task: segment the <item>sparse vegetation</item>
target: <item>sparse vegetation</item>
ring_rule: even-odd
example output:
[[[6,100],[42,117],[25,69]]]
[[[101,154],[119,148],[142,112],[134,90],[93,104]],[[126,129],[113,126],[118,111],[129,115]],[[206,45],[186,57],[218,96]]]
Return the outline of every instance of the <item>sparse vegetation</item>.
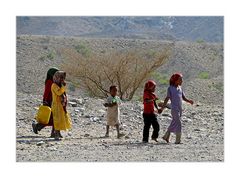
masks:
[[[199,73],[198,78],[203,79],[209,79],[209,73],[205,71],[206,72],[203,72]]]
[[[218,91],[223,92],[224,88],[223,84],[221,83],[216,83],[218,84],[214,84],[213,87],[217,89]]]
[[[117,85],[119,90],[119,95],[122,99],[126,99],[131,100],[133,97],[135,92],[150,75],[154,71],[160,67],[168,58],[170,54],[170,47],[162,52],[156,53],[153,59],[146,60],[147,53],[143,51],[112,51],[100,56],[94,55],[87,57],[83,54],[79,53],[72,49],[63,49],[61,50],[66,60],[62,66],[63,70],[70,74],[69,75],[70,80],[79,79],[76,81],[80,82],[89,93],[90,95],[100,97],[106,97],[109,90],[109,86],[113,84]]]
[[[40,57],[39,58],[40,61],[43,61],[47,59],[53,60],[56,56],[56,54],[54,50],[52,50],[47,53],[48,54],[43,55]]]
[[[85,57],[89,57],[91,52],[92,51],[88,48],[90,47],[86,47],[88,46],[84,43],[82,41],[81,43],[75,46],[74,46],[77,52],[81,54],[81,55]]]
[[[203,39],[200,39],[196,40],[196,42],[201,44],[205,42]]]
[[[46,57],[51,60],[53,60],[55,57],[56,56],[55,51],[50,51],[47,55]]]
[[[160,84],[164,85],[168,85],[169,83],[169,78],[166,74],[162,74],[157,72],[153,72],[152,74],[153,78],[155,78]]]
[[[155,57],[156,54],[157,56],[157,52],[154,50],[150,49],[150,50],[146,52],[146,56],[147,58],[151,58]]]
[[[44,56],[43,56],[39,57],[40,62],[41,61],[43,61],[47,58]]]

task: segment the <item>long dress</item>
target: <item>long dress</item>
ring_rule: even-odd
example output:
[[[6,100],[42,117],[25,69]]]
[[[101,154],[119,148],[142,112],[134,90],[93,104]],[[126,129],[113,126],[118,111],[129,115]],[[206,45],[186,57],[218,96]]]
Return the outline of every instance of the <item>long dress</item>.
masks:
[[[66,130],[70,129],[72,124],[71,121],[69,114],[66,112],[64,110],[63,106],[61,102],[61,95],[66,91],[66,87],[65,86],[59,87],[57,84],[53,83],[51,87],[52,95],[52,112],[53,116],[54,128],[56,130]]]
[[[110,96],[107,99],[107,103],[112,104],[110,103],[116,102],[117,104],[111,107],[108,107],[107,112],[107,125],[112,126],[120,125],[120,111],[119,107],[120,103],[120,98],[117,96],[114,97]]]
[[[168,131],[176,133],[180,133],[182,129],[181,119],[182,113],[182,97],[185,96],[184,92],[183,92],[181,87],[179,85],[178,87],[170,86],[168,89],[167,97],[168,96],[170,98],[171,102],[172,109],[171,110],[172,120],[170,125],[168,129]]]

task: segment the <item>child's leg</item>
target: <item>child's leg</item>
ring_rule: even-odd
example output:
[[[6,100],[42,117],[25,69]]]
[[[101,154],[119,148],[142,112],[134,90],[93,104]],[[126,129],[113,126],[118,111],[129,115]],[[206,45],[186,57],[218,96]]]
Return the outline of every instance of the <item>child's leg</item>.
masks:
[[[177,132],[176,135],[176,139],[175,144],[180,144],[181,142],[181,132]]]
[[[149,134],[149,130],[151,126],[151,120],[149,119],[152,119],[147,116],[149,115],[143,114],[144,121],[143,136],[143,142],[148,142]]]
[[[120,125],[118,123],[116,126],[117,134],[117,138],[120,138],[121,137],[125,135],[122,133],[120,133]]]
[[[53,138],[55,137],[55,133],[54,126],[52,126],[51,135],[50,137]]]
[[[120,133],[119,124],[116,124],[117,136],[118,139],[120,137]]]
[[[153,140],[157,141],[157,139],[159,135],[159,131],[160,129],[159,124],[155,115],[153,115],[152,118],[152,124],[153,128],[152,139]]]
[[[59,130],[55,130],[54,138],[57,140],[61,139],[60,138],[60,131]]]
[[[168,130],[162,138],[164,140],[168,143],[169,143],[170,134],[170,130],[169,132]]]
[[[109,137],[109,125],[107,125],[106,128],[106,132],[105,137]]]

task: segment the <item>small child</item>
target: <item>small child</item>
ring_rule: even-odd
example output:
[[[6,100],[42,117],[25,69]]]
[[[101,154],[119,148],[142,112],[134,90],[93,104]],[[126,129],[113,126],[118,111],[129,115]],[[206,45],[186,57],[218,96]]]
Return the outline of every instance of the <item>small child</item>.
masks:
[[[119,130],[120,122],[120,111],[119,107],[121,99],[117,96],[117,86],[113,85],[111,86],[110,87],[110,95],[107,99],[107,102],[105,103],[104,104],[105,107],[108,107],[107,112],[107,121],[106,132],[105,137],[109,137],[109,127],[111,126],[115,126],[117,130],[117,138],[119,138],[124,135],[122,134],[120,134],[120,128]]]
[[[156,84],[154,81],[150,80],[145,84],[143,99],[144,109],[143,116],[144,120],[143,139],[143,143],[148,143],[149,134],[149,130],[152,124],[153,129],[152,138],[152,140],[158,142],[157,140],[159,133],[159,124],[157,120],[156,114],[154,112],[154,106],[157,108],[158,112],[160,111],[156,103],[157,98],[155,94],[153,93],[155,92]]]
[[[170,133],[172,132],[176,133],[176,139],[175,144],[180,144],[181,142],[181,119],[180,121],[182,114],[182,99],[187,102],[191,104],[193,104],[193,101],[186,98],[184,92],[183,92],[181,87],[182,83],[182,74],[178,73],[176,73],[172,75],[169,82],[170,86],[168,88],[167,92],[167,96],[164,101],[164,102],[161,107],[160,112],[161,113],[166,106],[169,99],[171,100],[171,109],[172,121],[167,131],[163,137],[162,138],[168,143],[169,143]]]

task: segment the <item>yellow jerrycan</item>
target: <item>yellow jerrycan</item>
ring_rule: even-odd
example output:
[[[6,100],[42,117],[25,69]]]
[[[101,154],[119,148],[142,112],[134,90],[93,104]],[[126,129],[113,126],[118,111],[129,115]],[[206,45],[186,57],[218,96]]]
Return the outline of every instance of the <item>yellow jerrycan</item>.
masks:
[[[48,124],[49,122],[49,121],[51,114],[51,108],[48,106],[41,105],[38,110],[36,117],[35,117],[38,122],[39,123],[44,124]]]

